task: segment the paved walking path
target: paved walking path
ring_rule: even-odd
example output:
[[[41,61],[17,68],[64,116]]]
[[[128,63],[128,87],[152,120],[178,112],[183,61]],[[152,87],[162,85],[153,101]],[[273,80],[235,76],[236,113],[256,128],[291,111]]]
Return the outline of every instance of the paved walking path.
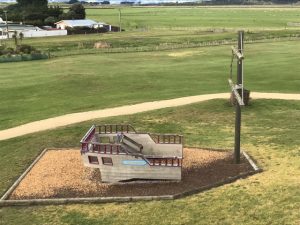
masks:
[[[77,123],[94,119],[116,116],[127,115],[154,110],[171,107],[181,106],[198,102],[215,99],[223,99],[229,98],[229,93],[219,93],[217,94],[208,94],[193,96],[179,98],[167,100],[162,100],[158,101],[141,103],[137,104],[105,109],[84,112],[78,113],[73,113],[51,118],[33,122],[0,131],[0,140],[4,140],[28,134],[32,133],[60,127]],[[267,93],[251,92],[251,98],[256,99],[271,99],[294,100],[300,100],[300,94]]]

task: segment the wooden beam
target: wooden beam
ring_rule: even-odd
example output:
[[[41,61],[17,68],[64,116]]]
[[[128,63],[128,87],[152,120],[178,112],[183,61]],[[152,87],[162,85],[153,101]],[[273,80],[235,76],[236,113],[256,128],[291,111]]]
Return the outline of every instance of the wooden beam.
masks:
[[[236,57],[240,60],[244,59],[244,58],[243,54],[238,51],[240,50],[237,50],[234,46],[230,47],[232,48],[232,51]]]
[[[228,79],[229,84],[231,87],[231,89],[235,96],[239,105],[242,106],[244,106],[245,105],[242,98],[241,97],[237,90],[237,89],[234,84],[232,80],[230,79]]]

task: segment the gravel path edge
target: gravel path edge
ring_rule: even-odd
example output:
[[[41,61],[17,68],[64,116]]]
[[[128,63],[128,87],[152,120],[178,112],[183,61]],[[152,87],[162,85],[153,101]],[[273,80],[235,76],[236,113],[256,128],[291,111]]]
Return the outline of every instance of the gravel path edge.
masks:
[[[30,165],[21,175],[13,184],[4,194],[1,198],[0,201],[0,205],[1,207],[1,202],[2,200],[6,200],[12,192],[13,192],[23,179],[30,171],[35,165],[43,156],[49,149],[50,148],[45,148],[36,158]]]

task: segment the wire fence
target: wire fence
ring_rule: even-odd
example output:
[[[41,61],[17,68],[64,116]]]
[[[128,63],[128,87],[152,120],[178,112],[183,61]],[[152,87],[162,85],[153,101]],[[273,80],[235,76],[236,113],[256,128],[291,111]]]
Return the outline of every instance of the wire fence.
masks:
[[[206,41],[195,43],[195,42],[173,43],[160,43],[159,45],[151,46],[147,46],[125,47],[116,47],[96,49],[94,48],[84,48],[85,45],[82,45],[82,48],[79,48],[71,50],[58,52],[53,52],[50,56],[64,56],[84,54],[88,54],[111,53],[122,53],[145,52],[149,52],[162,51],[180,49],[192,48],[207,47],[213,46],[232,45],[236,45],[236,40],[215,40],[213,41]],[[283,37],[276,37],[256,39],[248,39],[244,41],[246,44],[259,43],[275,42],[288,41],[296,41],[300,40],[300,35],[293,35],[295,36]]]

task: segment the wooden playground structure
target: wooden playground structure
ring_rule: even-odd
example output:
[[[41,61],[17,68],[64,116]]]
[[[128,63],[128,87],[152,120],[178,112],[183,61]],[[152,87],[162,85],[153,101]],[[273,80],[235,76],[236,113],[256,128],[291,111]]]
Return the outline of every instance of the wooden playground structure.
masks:
[[[81,151],[82,158],[85,166],[95,168],[99,168],[101,173],[101,180],[104,182],[116,182],[128,180],[142,179],[153,180],[181,180],[181,171],[183,156],[182,150],[183,148],[183,136],[175,134],[158,134],[137,132],[131,125],[125,124],[111,124],[107,125],[93,125],[86,134],[81,141],[82,146]]]

